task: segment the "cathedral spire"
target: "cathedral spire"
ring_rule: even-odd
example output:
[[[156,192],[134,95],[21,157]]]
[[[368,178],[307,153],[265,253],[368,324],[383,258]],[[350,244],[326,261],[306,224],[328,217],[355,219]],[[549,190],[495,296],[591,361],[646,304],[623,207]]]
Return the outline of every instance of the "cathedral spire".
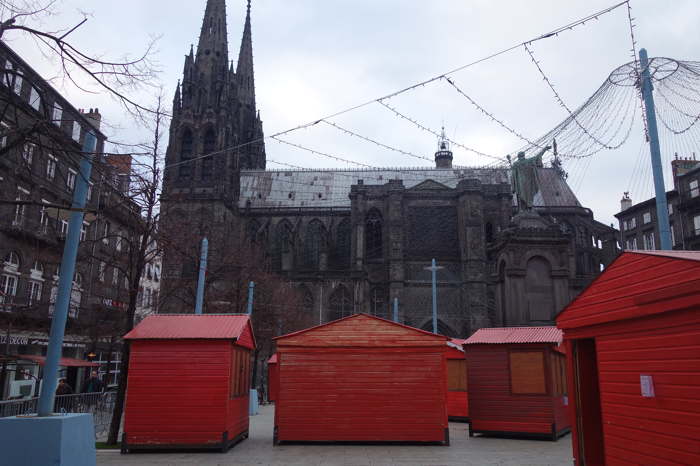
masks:
[[[248,0],[247,5],[247,11],[242,39],[238,59],[238,64],[236,69],[236,73],[239,85],[239,97],[242,103],[251,105],[255,109],[255,98],[254,75],[253,63],[252,40],[250,13],[252,3]]]
[[[197,49],[197,61],[203,60],[206,61],[222,62],[228,65],[228,47],[227,38],[226,7],[225,0],[207,0],[207,2],[198,44]]]

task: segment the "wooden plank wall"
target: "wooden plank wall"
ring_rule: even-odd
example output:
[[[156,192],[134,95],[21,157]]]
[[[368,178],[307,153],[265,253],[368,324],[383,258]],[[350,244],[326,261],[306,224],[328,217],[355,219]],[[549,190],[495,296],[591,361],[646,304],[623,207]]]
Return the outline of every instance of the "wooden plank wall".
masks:
[[[607,335],[596,338],[606,462],[610,464],[653,464],[657,465],[686,464],[700,464],[700,322],[678,322],[676,326],[653,328],[659,319],[648,322],[651,329],[625,333],[626,326],[622,323],[615,327],[622,333]],[[655,398],[641,397],[640,374],[653,375]],[[695,309],[696,317],[700,309]]]
[[[131,444],[146,445],[150,444],[157,445],[213,444],[221,442],[223,432],[227,429],[226,422],[231,350],[231,342],[226,340],[166,341],[144,341],[131,341],[131,354],[124,430],[127,434],[127,442]]]
[[[509,349],[540,350],[546,351],[546,345],[465,345],[467,365],[469,408],[472,431],[483,431],[551,434],[554,417],[551,395],[512,395],[510,387],[509,358]]]
[[[279,345],[280,389],[276,406],[275,418],[279,441],[388,441],[443,442],[447,426],[445,359],[444,344],[430,348],[337,348],[285,350]]]
[[[278,363],[268,363],[268,401],[272,402],[276,401],[279,388],[279,368]]]

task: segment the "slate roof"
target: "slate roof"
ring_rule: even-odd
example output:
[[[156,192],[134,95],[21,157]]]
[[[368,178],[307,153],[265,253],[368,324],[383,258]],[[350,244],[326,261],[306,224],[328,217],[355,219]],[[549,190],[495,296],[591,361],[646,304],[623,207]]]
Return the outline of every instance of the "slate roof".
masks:
[[[362,180],[365,185],[383,185],[392,180],[401,179],[406,189],[411,189],[426,181],[431,180],[454,189],[462,179],[477,179],[483,184],[510,184],[510,170],[505,168],[474,168],[456,167],[452,169],[418,168],[287,170],[245,170],[241,172],[239,206],[255,208],[350,208],[349,194],[352,186]],[[539,168],[537,172],[540,189],[535,198],[535,207],[558,206],[562,207],[581,206],[565,181],[560,178],[553,168]]]

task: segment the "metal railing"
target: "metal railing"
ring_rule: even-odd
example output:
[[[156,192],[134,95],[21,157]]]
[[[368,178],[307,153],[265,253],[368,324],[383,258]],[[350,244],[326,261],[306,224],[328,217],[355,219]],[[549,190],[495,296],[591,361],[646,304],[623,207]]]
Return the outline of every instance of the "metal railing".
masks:
[[[54,412],[59,413],[92,413],[96,439],[104,436],[108,431],[115,402],[116,396],[116,392],[112,391],[102,392],[67,395],[59,395],[55,397]],[[5,417],[37,414],[38,397],[28,398],[28,399],[0,401],[0,418]]]

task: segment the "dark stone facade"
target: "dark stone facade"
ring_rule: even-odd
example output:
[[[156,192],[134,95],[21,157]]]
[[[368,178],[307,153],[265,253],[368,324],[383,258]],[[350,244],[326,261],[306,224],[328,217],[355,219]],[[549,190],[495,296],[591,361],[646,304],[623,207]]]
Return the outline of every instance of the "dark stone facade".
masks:
[[[184,215],[215,218],[210,235],[217,236],[215,228],[225,232],[210,254],[211,260],[226,254],[226,243],[254,242],[265,251],[273,267],[302,290],[305,307],[318,323],[361,311],[390,318],[393,298],[398,298],[400,321],[418,327],[432,330],[430,261],[435,258],[441,269],[437,272],[438,330],[452,336],[465,336],[483,326],[552,324],[554,316],[618,253],[615,230],[594,220],[592,212],[580,205],[558,168],[531,167],[535,179],[531,209],[517,214],[509,168],[452,168],[450,147],[439,146],[435,168],[369,170],[264,170],[264,149],[251,143],[239,160],[257,160],[256,164],[235,164],[235,154],[216,154],[220,177],[204,184],[198,160],[190,174],[177,173],[177,165],[168,170],[163,205]],[[168,166],[187,160],[182,155],[182,128],[191,128],[199,135],[208,124],[220,132],[242,135],[262,134],[260,119],[252,119],[256,109],[231,103],[224,108],[215,103],[196,109],[186,106],[178,92],[168,155]],[[190,296],[163,303],[166,312],[191,312],[194,277],[184,277],[175,252],[165,252],[164,296],[180,293]],[[240,55],[250,54],[250,19],[248,14]],[[233,80],[242,72],[252,74],[252,69],[241,68],[241,59]],[[207,15],[216,10],[213,6],[224,2],[208,1]],[[216,148],[231,146],[219,137]]]

